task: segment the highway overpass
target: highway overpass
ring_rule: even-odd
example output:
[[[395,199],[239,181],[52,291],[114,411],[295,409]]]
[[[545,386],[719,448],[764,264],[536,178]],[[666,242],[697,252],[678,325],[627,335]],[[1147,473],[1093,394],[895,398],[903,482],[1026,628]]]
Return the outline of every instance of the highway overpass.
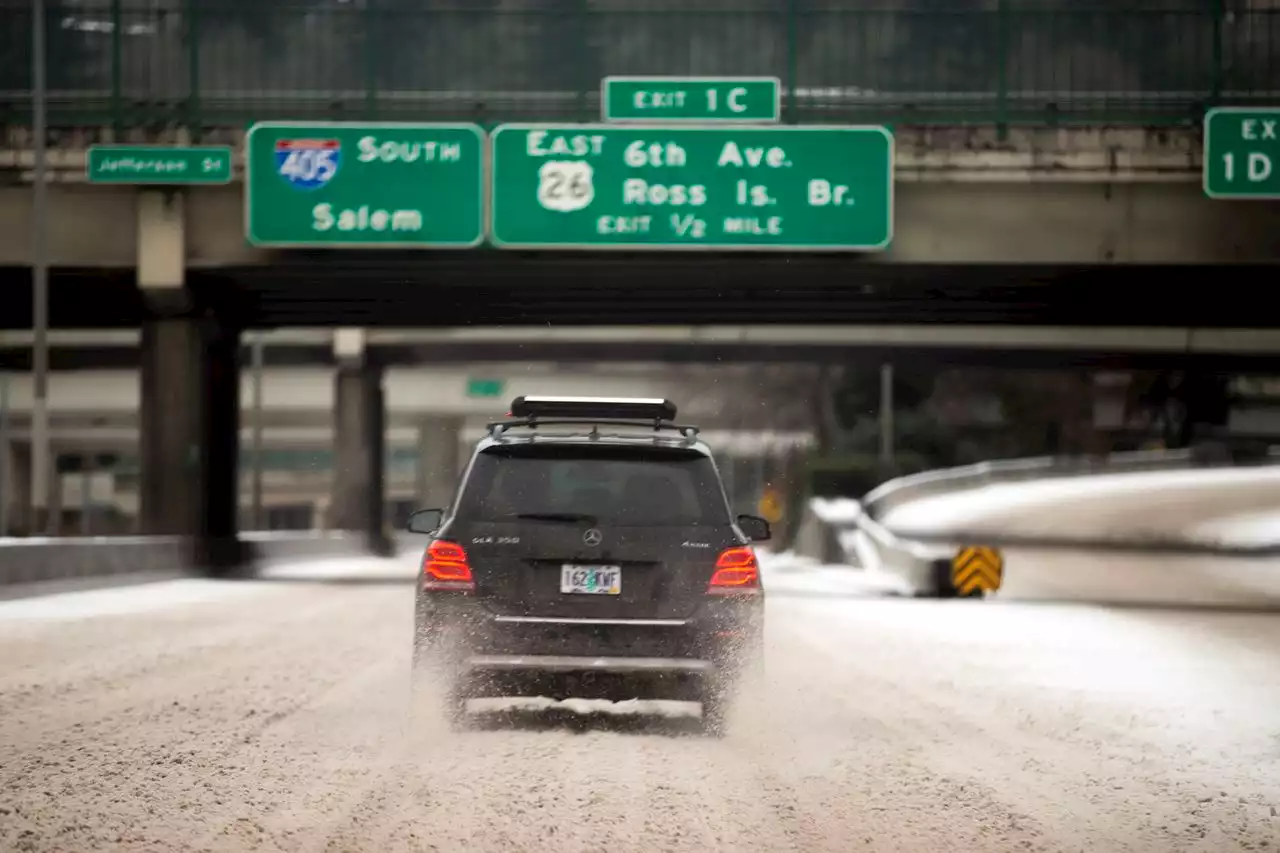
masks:
[[[1079,326],[928,323],[908,324],[710,325],[398,328],[369,328],[366,336],[371,357],[386,366],[451,365],[491,365],[498,370],[518,362],[531,369],[554,364],[592,365],[619,363],[720,365],[761,363],[810,365],[854,360],[956,366],[1055,368],[1201,369],[1234,372],[1273,372],[1280,368],[1280,332],[1271,328],[1137,325],[1129,326]],[[120,370],[140,366],[142,334],[135,329],[63,329],[50,333],[51,365],[55,370]],[[332,330],[292,328],[256,332],[254,339],[263,341],[265,364],[276,367],[334,364]],[[32,332],[0,329],[0,370],[25,371],[31,367]],[[250,364],[252,353],[246,336],[241,351],[242,364]]]

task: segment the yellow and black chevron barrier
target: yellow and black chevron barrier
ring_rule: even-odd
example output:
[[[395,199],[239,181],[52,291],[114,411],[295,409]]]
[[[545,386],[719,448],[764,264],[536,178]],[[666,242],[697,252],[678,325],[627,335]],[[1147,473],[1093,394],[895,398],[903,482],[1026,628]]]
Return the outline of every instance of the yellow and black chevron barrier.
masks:
[[[1004,563],[1002,554],[998,549],[984,546],[967,546],[960,549],[952,561],[951,578],[952,585],[959,596],[971,596],[994,592],[1000,588],[1003,579]]]

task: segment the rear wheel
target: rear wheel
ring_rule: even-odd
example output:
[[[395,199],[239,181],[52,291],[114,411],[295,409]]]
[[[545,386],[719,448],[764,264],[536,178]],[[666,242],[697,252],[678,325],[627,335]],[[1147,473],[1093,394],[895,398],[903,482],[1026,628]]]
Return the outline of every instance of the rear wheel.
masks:
[[[427,642],[422,634],[418,633],[414,640],[411,671],[411,689],[415,703],[427,713],[440,715],[451,729],[458,730],[466,727],[467,716],[468,686],[463,678],[440,653]]]

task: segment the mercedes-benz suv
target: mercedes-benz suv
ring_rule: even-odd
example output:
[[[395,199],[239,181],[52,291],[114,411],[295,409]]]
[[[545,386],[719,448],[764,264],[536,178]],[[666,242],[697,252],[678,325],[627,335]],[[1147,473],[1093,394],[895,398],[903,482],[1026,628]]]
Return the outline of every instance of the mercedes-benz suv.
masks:
[[[763,592],[753,542],[770,538],[768,522],[753,516],[733,517],[711,452],[693,427],[674,424],[676,407],[667,400],[523,397],[513,401],[509,420],[492,424],[472,455],[451,507],[418,511],[410,519],[409,530],[432,536],[423,556],[417,587],[414,667],[435,669],[446,678],[446,710],[453,721],[462,721],[468,699],[490,696],[683,699],[701,702],[704,728],[721,731],[729,697],[740,675],[762,656]]]

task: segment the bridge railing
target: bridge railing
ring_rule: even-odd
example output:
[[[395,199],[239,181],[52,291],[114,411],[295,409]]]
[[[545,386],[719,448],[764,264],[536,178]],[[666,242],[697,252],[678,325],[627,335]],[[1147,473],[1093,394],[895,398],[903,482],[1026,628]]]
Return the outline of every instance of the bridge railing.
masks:
[[[784,120],[796,122],[866,121],[909,124],[1130,123],[1152,125],[1194,123],[1208,105],[1274,103],[1279,96],[1280,7],[1246,0],[1131,0],[1125,4],[1071,0],[181,0],[46,0],[50,123],[57,127],[187,127],[195,135],[260,119],[401,120],[593,120],[599,117],[599,80],[606,75],[768,75],[782,80]],[[31,0],[0,0],[0,125],[20,126],[29,121],[31,98]]]

